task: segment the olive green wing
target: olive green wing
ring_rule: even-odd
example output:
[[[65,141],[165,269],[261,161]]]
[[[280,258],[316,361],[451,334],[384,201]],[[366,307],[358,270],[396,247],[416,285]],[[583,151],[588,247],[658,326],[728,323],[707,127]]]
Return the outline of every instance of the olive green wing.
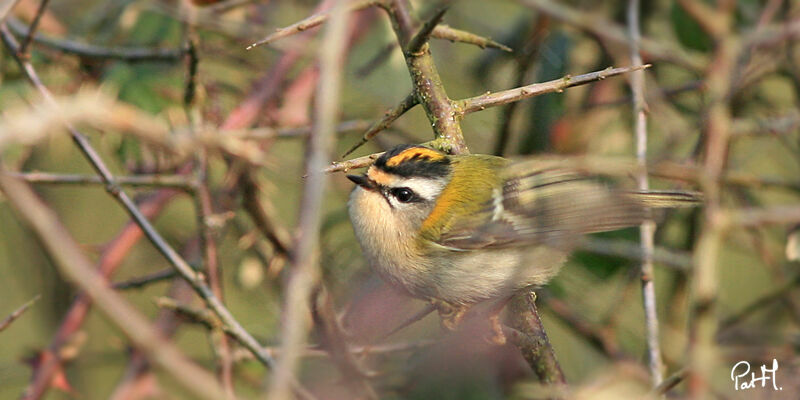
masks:
[[[539,245],[570,249],[581,235],[596,232],[614,230],[637,225],[647,218],[650,207],[672,207],[695,204],[698,200],[697,194],[678,192],[634,192],[615,189],[584,174],[560,167],[543,165],[539,162],[520,162],[511,164],[501,172],[503,186],[496,189],[492,199],[484,204],[480,211],[453,223],[447,232],[442,232],[437,244],[448,248],[463,250]]]

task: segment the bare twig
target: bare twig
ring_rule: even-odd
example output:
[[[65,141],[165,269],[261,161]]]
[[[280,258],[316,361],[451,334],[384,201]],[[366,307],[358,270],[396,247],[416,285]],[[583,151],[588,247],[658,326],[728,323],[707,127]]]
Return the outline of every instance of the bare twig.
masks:
[[[6,329],[17,319],[23,314],[34,304],[41,298],[41,295],[36,295],[36,296],[24,304],[14,311],[0,322],[0,332]]]
[[[115,290],[120,290],[137,289],[142,288],[150,284],[172,279],[178,275],[172,267],[158,272],[124,281],[113,283],[112,286]]]
[[[512,53],[513,49],[500,43],[473,33],[453,28],[446,24],[438,24],[433,30],[431,37],[439,39],[449,40],[449,41],[476,45],[481,48],[493,48]]]
[[[374,122],[364,134],[359,142],[354,145],[346,152],[341,157],[345,157],[360,147],[380,132],[388,128],[396,119],[415,106],[418,102],[414,93],[412,92],[399,104],[385,113],[383,118],[378,121]]]
[[[642,291],[645,320],[648,362],[653,387],[659,386],[663,378],[662,373],[663,368],[659,338],[659,326],[657,313],[653,263],[655,223],[652,219],[646,219],[640,226],[640,246],[644,257],[640,266],[641,274]],[[644,191],[649,190],[648,176],[646,171],[647,157],[647,122],[644,84],[645,77],[643,69],[632,72],[630,82],[633,95],[633,102],[634,128],[636,140],[636,157],[639,165],[644,169],[637,177],[637,189]],[[642,65],[642,60],[639,49],[641,37],[639,25],[639,0],[629,0],[627,8],[627,19],[630,42],[631,65],[636,66]]]
[[[409,41],[405,48],[405,52],[412,53],[418,53],[426,43],[427,44],[435,27],[441,22],[448,9],[449,8],[445,6],[433,14],[414,35]]]
[[[509,332],[508,336],[522,351],[523,355],[542,383],[547,384],[566,384],[565,378],[551,346],[536,309],[535,302],[536,295],[533,291],[523,290],[514,296],[509,304],[509,310],[511,314],[511,328],[503,328]]]
[[[0,5],[0,23],[4,23],[8,15],[13,9],[17,4],[20,0],[4,0]]]
[[[152,386],[148,385],[155,377],[145,355],[140,351],[135,349],[130,357],[126,369],[112,393],[108,398],[112,400],[133,400],[151,395]],[[170,338],[175,334],[181,323],[172,310],[161,310],[155,320],[154,325],[165,338]],[[176,279],[172,283],[167,292],[167,296],[179,302],[190,302],[193,298],[194,294],[190,286],[184,280]]]
[[[693,398],[702,398],[708,396],[710,388],[709,380],[713,372],[718,370],[718,356],[716,352],[715,336],[718,328],[715,312],[717,295],[719,255],[726,229],[720,217],[720,206],[721,190],[720,179],[723,175],[728,152],[731,122],[730,97],[730,79],[735,68],[736,50],[735,38],[730,36],[732,19],[729,14],[724,20],[728,23],[716,44],[714,56],[706,75],[709,102],[705,118],[704,134],[705,142],[705,168],[706,178],[700,181],[705,197],[705,211],[698,240],[694,252],[694,269],[690,280],[693,294],[690,327],[688,378],[689,395]]]
[[[550,24],[550,19],[546,15],[540,14],[535,19],[522,48],[515,54],[516,62],[516,73],[514,86],[519,87],[524,85],[528,72],[534,65],[542,43],[545,38]],[[520,102],[513,102],[508,104],[503,110],[493,153],[498,156],[503,156],[507,143],[511,134],[511,126],[515,112],[519,109]]]
[[[28,48],[38,27],[40,21],[48,5],[49,0],[41,0],[40,4],[33,19],[29,28],[29,32],[21,43],[19,52],[22,54],[26,54]]]
[[[718,217],[720,224],[726,226],[734,226],[747,227],[771,224],[784,224],[788,225],[800,223],[800,207],[791,205],[785,206],[775,206],[767,209],[753,208],[749,208],[729,210],[720,210]]]
[[[422,319],[437,309],[433,304],[428,304],[428,305],[404,321],[383,336],[382,339],[386,339],[390,337],[401,330]]]
[[[800,275],[797,276],[773,291],[761,297],[743,308],[739,311],[723,319],[720,323],[720,333],[734,326],[755,312],[776,301],[782,298],[799,285],[800,285]]]
[[[320,285],[314,295],[312,315],[321,335],[321,347],[327,350],[331,358],[341,372],[345,380],[355,391],[358,398],[377,399],[377,395],[367,378],[368,374],[360,364],[351,350],[344,331],[337,317],[331,296],[324,286]]]
[[[172,344],[161,337],[138,311],[106,285],[105,281],[94,271],[77,244],[59,221],[57,216],[24,184],[9,177],[0,177],[0,188],[22,219],[31,226],[65,278],[83,288],[98,307],[115,325],[119,327],[134,344],[148,355],[150,359],[173,376],[180,384],[200,398],[217,399],[224,397],[224,393],[212,375],[191,362]]]
[[[142,229],[147,237],[178,272],[193,288],[207,304],[233,332],[232,335],[258,358],[260,362],[269,367],[274,367],[274,360],[252,336],[239,323],[205,283],[200,274],[196,273],[182,257],[168,244],[136,206],[127,194],[119,188],[108,168],[83,135],[69,124],[67,128],[79,148],[104,181],[108,192],[117,200]],[[15,58],[36,88],[48,102],[54,102],[51,94],[41,82],[31,64],[19,58]],[[4,43],[14,55],[19,47],[16,41],[7,29],[0,27],[0,32]],[[294,387],[298,393],[303,393],[302,388]]]
[[[249,45],[246,49],[250,50],[256,47],[267,44],[288,36],[299,33],[318,26],[327,21],[331,17],[330,13],[325,12],[313,15],[287,27],[276,29],[275,32],[260,40]],[[373,6],[378,5],[383,0],[361,0],[352,2],[347,6],[349,11],[355,11],[364,9]]]
[[[326,173],[340,172],[338,171],[346,172],[352,169],[362,168],[371,165],[376,159],[380,157],[383,153],[382,152],[360,157],[346,161],[334,162],[323,170]]]
[[[20,173],[12,172],[4,172],[3,175],[12,177],[23,180],[29,183],[44,184],[71,185],[89,185],[106,184],[101,178],[95,175],[59,174],[40,172],[24,172]],[[121,176],[115,177],[116,183],[120,185],[136,187],[160,187],[180,189],[186,191],[193,191],[195,186],[193,182],[182,175],[136,175],[134,176]]]
[[[171,49],[128,47],[106,47],[87,44],[65,39],[59,39],[44,35],[40,33],[33,34],[33,41],[40,44],[62,52],[90,58],[111,59],[115,59],[130,62],[143,62],[147,61],[166,62],[171,62],[180,61],[188,48]],[[27,37],[30,33],[31,29],[15,18],[8,18],[7,25],[12,31],[18,35]]]
[[[628,67],[612,68],[580,75],[574,77],[568,76],[558,79],[546,82],[533,84],[521,87],[493,93],[489,92],[482,95],[465,99],[458,101],[460,114],[467,114],[488,108],[505,104],[525,99],[547,93],[560,92],[567,88],[585,84],[634,71],[641,70],[650,67],[650,64]]]
[[[641,262],[645,260],[646,256],[641,247],[633,242],[621,240],[616,240],[591,237],[587,237],[579,242],[578,248],[582,250],[598,254],[621,257]],[[681,271],[688,272],[692,267],[692,263],[691,254],[661,247],[655,247],[651,255],[652,261]]]
[[[61,361],[60,357],[61,349],[69,340],[72,335],[80,329],[87,316],[91,306],[91,299],[83,292],[72,303],[62,319],[62,322],[47,349],[43,350],[43,361],[35,368],[31,382],[21,398],[28,400],[33,400],[41,398],[49,387],[53,376],[56,372]],[[97,262],[97,268],[100,275],[107,280],[122,262],[125,256],[144,235],[142,231],[135,222],[129,221],[120,231],[105,247]],[[143,214],[149,218],[155,218],[178,192],[168,189],[162,189],[142,202],[140,208]]]
[[[329,155],[334,145],[334,131],[340,106],[339,99],[341,87],[341,78],[351,9],[343,0],[336,0],[331,13],[331,22],[327,27],[319,53],[320,78],[315,107],[315,130],[308,140],[306,162],[307,177],[301,202],[301,215],[298,227],[299,235],[297,243],[290,253],[293,270],[288,284],[284,310],[284,324],[281,331],[282,351],[280,362],[272,378],[268,398],[282,400],[289,397],[290,379],[297,367],[299,354],[304,347],[308,331],[307,320],[311,290],[319,276],[318,259],[319,233],[322,216],[322,203],[325,193],[327,177],[323,170],[329,162]]]
[[[654,388],[653,393],[660,396],[665,395],[673,388],[684,380],[688,374],[688,370],[685,368],[683,368],[668,377],[660,384]]]
[[[760,119],[734,119],[731,134],[735,136],[772,134],[786,134],[795,131],[800,125],[800,113],[794,112],[779,117]]]
[[[564,301],[550,296],[546,297],[542,296],[545,305],[553,314],[559,318],[571,329],[585,338],[598,349],[613,359],[620,359],[623,355],[614,335],[612,327],[592,323],[583,318]]]
[[[460,113],[456,104],[448,97],[431,54],[429,46],[423,46],[416,52],[404,51],[404,55],[417,99],[424,109],[428,118],[432,125],[436,140],[430,144],[444,151],[457,154],[462,153],[468,153],[468,148],[464,140],[462,129],[460,125]],[[412,16],[405,0],[391,0],[383,7],[388,13],[401,48],[408,49],[416,32]]]
[[[589,13],[577,10],[563,3],[550,0],[522,0],[522,3],[554,18],[604,39],[627,47],[629,39],[625,29],[612,21],[603,19]],[[659,42],[643,37],[640,44],[642,50],[652,58],[669,61],[695,71],[701,71],[707,66],[707,61],[702,55],[694,53],[688,54],[681,48],[669,42]]]
[[[239,183],[241,187],[243,199],[243,207],[265,238],[271,242],[276,252],[284,256],[288,255],[291,244],[289,234],[285,229],[277,225],[273,222],[274,218],[270,216],[268,210],[262,206],[259,200],[259,188],[251,171],[246,171],[240,177]]]

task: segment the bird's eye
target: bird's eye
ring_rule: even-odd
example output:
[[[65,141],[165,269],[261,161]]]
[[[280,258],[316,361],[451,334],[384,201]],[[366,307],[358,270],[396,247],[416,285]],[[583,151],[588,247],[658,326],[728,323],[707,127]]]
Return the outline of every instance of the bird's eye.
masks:
[[[410,202],[415,198],[415,194],[412,190],[408,188],[403,187],[401,188],[394,188],[390,190],[390,194],[395,197],[398,201],[402,203],[406,203]]]

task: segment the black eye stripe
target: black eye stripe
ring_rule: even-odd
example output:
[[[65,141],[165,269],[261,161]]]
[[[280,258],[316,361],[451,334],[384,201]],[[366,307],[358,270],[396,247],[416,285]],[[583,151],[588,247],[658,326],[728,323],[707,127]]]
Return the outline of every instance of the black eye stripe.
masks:
[[[397,187],[389,189],[389,194],[402,203],[420,202],[424,200],[412,190],[406,187]]]

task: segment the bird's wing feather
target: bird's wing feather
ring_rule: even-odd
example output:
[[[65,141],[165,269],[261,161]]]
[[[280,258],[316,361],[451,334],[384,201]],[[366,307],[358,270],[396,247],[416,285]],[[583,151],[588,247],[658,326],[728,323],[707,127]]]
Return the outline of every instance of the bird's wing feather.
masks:
[[[646,204],[639,198],[621,190],[615,190],[574,170],[528,162],[518,162],[505,167],[502,172],[503,186],[495,190],[494,196],[480,211],[453,223],[451,227],[439,237],[437,244],[445,247],[465,250],[536,245],[543,245],[569,249],[582,234],[618,229],[639,224],[647,215]]]

